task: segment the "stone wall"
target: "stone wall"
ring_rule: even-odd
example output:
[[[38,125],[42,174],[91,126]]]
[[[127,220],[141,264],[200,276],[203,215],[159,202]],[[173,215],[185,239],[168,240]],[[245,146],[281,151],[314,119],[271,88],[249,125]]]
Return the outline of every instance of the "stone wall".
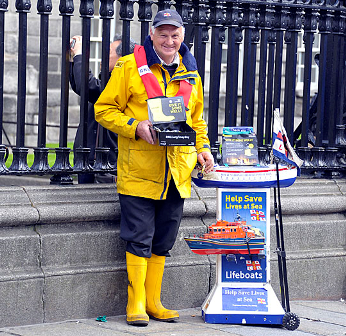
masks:
[[[125,261],[124,243],[119,237],[119,202],[114,185],[96,184],[92,185],[56,186],[16,186],[0,188],[0,279],[0,326],[32,324],[98,316],[125,314],[127,295],[127,281]],[[335,299],[346,298],[346,195],[346,180],[309,180],[299,179],[292,187],[281,190],[288,272],[291,299]],[[162,292],[163,303],[169,307],[177,309],[201,306],[213,284],[215,277],[215,257],[201,256],[191,253],[183,239],[184,235],[202,233],[216,218],[216,189],[202,189],[194,187],[192,198],[185,201],[184,216],[175,246],[172,251],[172,257],[167,259]],[[279,291],[276,256],[272,253],[271,271],[272,284],[279,298]],[[274,222],[272,217],[271,228],[271,252],[276,247]]]

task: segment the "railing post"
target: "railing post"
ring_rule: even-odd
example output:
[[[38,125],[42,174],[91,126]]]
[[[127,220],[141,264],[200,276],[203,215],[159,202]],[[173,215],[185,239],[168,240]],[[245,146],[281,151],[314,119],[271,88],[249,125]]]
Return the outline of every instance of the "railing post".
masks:
[[[302,169],[308,169],[312,167],[311,158],[311,150],[308,146],[308,134],[309,130],[310,110],[310,93],[311,78],[312,56],[312,51],[314,39],[314,34],[317,28],[317,13],[315,10],[305,9],[304,32],[304,36],[303,38],[305,46],[304,65],[303,93],[302,119],[301,126],[301,146],[298,147],[298,153],[303,161]]]
[[[244,30],[244,56],[243,69],[242,92],[241,115],[241,126],[253,126],[254,102],[254,97],[256,69],[256,54],[257,44],[259,41],[259,35],[256,26],[257,16],[256,18],[257,11],[254,4],[243,4],[243,16],[242,27]]]
[[[326,164],[324,160],[325,156],[325,149],[323,146],[325,134],[325,129],[326,97],[327,66],[328,42],[328,36],[331,31],[331,14],[326,10],[320,10],[319,27],[319,31],[321,35],[319,64],[319,76],[318,87],[317,108],[316,131],[316,145],[312,149],[312,158],[311,162],[312,166],[315,171],[315,177],[322,177],[322,171],[326,168]]]
[[[323,147],[315,147],[311,148],[311,150],[312,154],[311,159],[311,164],[313,168],[313,173],[315,177],[320,178],[323,176],[323,170],[327,168],[325,161],[325,148]]]
[[[173,1],[169,0],[157,0],[158,11],[165,10],[163,9],[168,9],[173,5]]]
[[[345,50],[346,43],[345,45],[346,23],[346,11],[345,13],[346,8],[343,9],[345,10],[340,12],[339,31],[340,36],[339,53],[339,65],[338,63],[339,74],[337,86],[338,88],[338,94],[337,107],[336,105],[337,112],[336,125],[340,125],[344,123],[343,117],[344,111],[344,106],[346,97],[345,96],[345,90],[344,90],[346,83],[345,74],[346,76],[346,68],[345,59],[346,55]]]
[[[192,24],[192,19],[189,14],[191,5],[188,1],[180,0],[176,0],[175,3],[175,8],[180,15],[181,15],[184,25],[185,29],[185,33],[184,42],[188,47],[189,49],[192,47],[193,41],[194,26]]]
[[[242,31],[239,26],[241,18],[240,17],[240,9],[237,3],[228,2],[226,9],[226,25],[228,28],[228,36],[227,63],[226,86],[225,118],[225,126],[236,126],[237,124],[238,89],[239,61],[239,53],[240,45],[243,39],[242,35]]]
[[[342,146],[346,146],[346,139],[345,135],[346,125],[336,125],[336,145]]]
[[[337,159],[340,166],[343,171],[343,177],[346,173],[346,160],[345,162],[346,154],[346,121],[344,117],[345,96],[346,78],[345,50],[346,46],[345,40],[346,36],[346,4],[344,4],[344,10],[340,12],[340,32],[342,35],[340,41],[340,57],[339,70],[340,68],[338,85],[339,91],[339,99],[337,107],[336,133],[335,140],[335,146],[340,150],[337,154]]]
[[[92,170],[92,168],[89,163],[90,148],[87,148],[88,126],[88,115],[89,93],[89,67],[90,45],[90,36],[91,18],[93,18],[94,12],[93,0],[80,0],[79,14],[82,19],[82,38],[83,36],[82,50],[81,83],[80,118],[80,128],[82,136],[82,139],[80,147],[75,148],[74,155],[74,171],[88,172]]]
[[[304,69],[303,99],[302,116],[302,122],[301,143],[302,147],[307,147],[308,145],[309,117],[310,103],[311,68],[312,66],[312,50],[314,39],[314,34],[317,28],[317,16],[315,11],[310,10],[306,10],[304,24],[304,42],[305,46]]]
[[[48,148],[46,148],[46,130],[47,108],[47,89],[48,67],[48,42],[49,20],[49,15],[51,15],[52,8],[52,4],[51,0],[38,0],[37,5],[38,14],[41,14],[40,23],[40,62],[39,85],[39,106],[38,129],[38,135],[37,148],[34,149],[34,162],[31,168],[34,172],[45,173],[51,170],[48,164]]]
[[[70,28],[71,17],[73,14],[74,9],[73,0],[60,0],[59,8],[60,14],[62,17],[62,51],[61,74],[61,93],[60,116],[59,148],[56,148],[56,159],[52,169],[53,172],[60,173],[51,177],[51,184],[73,184],[72,178],[68,173],[72,171],[72,168],[69,161],[70,148],[67,147],[68,112],[69,84],[69,74]]]
[[[104,89],[109,79],[109,63],[110,41],[110,21],[114,15],[114,0],[101,0],[100,13],[100,17],[102,20],[103,29],[102,32],[102,58],[101,65],[102,63],[101,76],[101,85],[102,89]],[[108,131],[100,125],[99,127],[98,147],[95,148],[95,162],[93,168],[95,170],[106,171],[113,169],[108,160],[110,148],[103,146],[106,142],[107,133]]]
[[[148,36],[149,32],[149,25],[152,19],[152,7],[153,1],[141,0],[139,0],[138,3],[139,6],[138,15],[139,22],[141,22],[141,36],[140,43],[143,45],[145,38]]]
[[[327,167],[326,176],[331,177],[340,176],[339,168],[337,160],[338,149],[336,146],[336,126],[343,117],[343,94],[339,94],[346,88],[339,86],[340,82],[339,76],[342,74],[344,65],[345,64],[343,42],[344,38],[343,36],[345,31],[344,26],[344,17],[342,18],[339,12],[335,12],[332,21],[332,33],[329,40],[332,45],[329,58],[331,65],[331,70],[328,77],[331,77],[327,83],[328,90],[327,95],[328,99],[327,104],[328,117],[327,128],[327,143],[325,161]]]
[[[211,41],[210,74],[209,97],[208,126],[209,139],[212,147],[217,147],[216,143],[218,140],[218,123],[219,101],[220,85],[221,67],[222,45],[225,41],[225,31],[223,25],[225,23],[225,19],[223,11],[223,1],[209,1],[210,9],[210,25],[212,28]]]
[[[268,53],[268,40],[269,30],[272,26],[273,17],[274,11],[270,6],[260,5],[260,13],[259,26],[261,31],[260,46],[260,55],[259,74],[258,97],[257,122],[257,134],[258,146],[261,147],[264,145],[264,126],[265,104],[266,78],[266,74],[268,59],[267,57]]]
[[[193,0],[193,17],[192,19],[195,26],[194,50],[194,54],[196,59],[198,70],[201,77],[202,83],[204,86],[205,74],[205,64],[206,48],[206,44],[209,40],[208,31],[208,26],[206,25],[207,21],[207,9],[206,0]]]
[[[282,84],[281,86],[282,72],[283,48],[283,33],[287,28],[288,14],[288,10],[286,7],[276,6],[275,10],[274,23],[274,31],[276,31],[276,41],[275,64],[274,84],[273,103],[273,109],[280,108],[281,96],[281,92]]]
[[[301,15],[302,13],[300,8],[290,7],[288,28],[285,33],[286,53],[285,81],[284,104],[284,127],[286,128],[288,139],[292,142],[293,138],[294,122],[294,113],[296,90],[296,80],[297,58],[298,33],[301,29],[302,25],[302,20]]]
[[[325,127],[326,102],[326,87],[328,64],[327,65],[328,47],[328,37],[331,32],[331,14],[325,10],[321,10],[321,14],[319,20],[319,31],[321,35],[320,51],[319,64],[319,78],[318,87],[317,110],[316,133],[316,146],[322,146],[325,135],[326,135],[324,131]]]
[[[274,22],[272,22],[272,29],[269,33],[268,40],[269,47],[268,56],[268,61],[267,90],[266,101],[265,124],[265,146],[271,144],[272,136],[272,128],[273,108],[274,86],[274,80],[275,58],[275,54],[276,34],[274,30],[275,14],[274,16]]]
[[[5,12],[7,12],[8,0],[3,0],[0,4],[0,173],[4,173],[9,172],[5,164],[6,148],[3,144],[3,140],[2,136],[3,130],[3,94],[4,72],[4,50],[5,16]]]
[[[31,4],[30,0],[16,0],[16,8],[19,15],[19,27],[18,50],[18,80],[17,103],[17,118],[16,141],[16,147],[12,148],[13,154],[13,161],[9,169],[13,171],[22,173],[30,171],[27,161],[28,148],[24,148],[25,136],[25,113],[26,91],[26,65],[27,43],[27,14],[30,12]]]
[[[338,148],[336,147],[327,147],[325,150],[325,158],[326,170],[324,174],[325,177],[337,177],[341,175],[339,169],[340,168],[337,159]]]
[[[120,20],[124,21],[123,22],[122,37],[122,50],[123,56],[129,54],[130,50],[130,35],[131,37],[130,25],[134,15],[133,5],[135,0],[119,0],[120,4],[121,4],[119,13],[120,17]]]

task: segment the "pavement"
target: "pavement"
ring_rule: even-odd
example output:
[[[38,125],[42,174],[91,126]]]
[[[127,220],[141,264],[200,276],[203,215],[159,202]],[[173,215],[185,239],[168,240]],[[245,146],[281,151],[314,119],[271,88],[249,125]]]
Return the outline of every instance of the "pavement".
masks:
[[[148,327],[138,327],[126,325],[125,316],[116,316],[106,317],[107,322],[97,322],[96,318],[72,320],[54,323],[45,323],[36,325],[0,328],[0,336],[132,336],[141,335],[145,336],[149,335],[160,336],[278,336],[282,335],[293,336],[309,336],[313,335],[334,336],[342,336],[346,335],[346,301],[342,300],[338,301],[290,301],[291,311],[299,316],[300,322],[298,329],[291,331],[277,326],[242,325],[220,324],[208,324],[203,321],[200,308],[196,308],[180,310],[180,318],[178,322],[167,323],[150,320]]]

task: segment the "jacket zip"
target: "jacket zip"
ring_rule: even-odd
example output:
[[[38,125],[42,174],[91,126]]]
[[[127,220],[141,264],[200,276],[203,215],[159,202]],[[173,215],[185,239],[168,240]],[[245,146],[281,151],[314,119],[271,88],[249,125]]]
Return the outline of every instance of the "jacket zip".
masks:
[[[165,154],[166,158],[165,175],[164,180],[163,191],[160,197],[160,200],[162,200],[166,190],[168,188],[167,181],[169,166],[167,155],[167,146],[165,149],[166,153]]]
[[[160,197],[161,201],[162,200],[167,188],[168,188],[167,181],[169,166],[167,155],[167,146],[165,149],[166,164],[165,169],[165,173],[163,189],[162,193]],[[165,70],[161,68],[162,75],[164,83],[165,91],[165,95],[166,97],[167,84],[165,72]]]
[[[165,71],[162,67],[161,70],[161,71],[164,83],[165,91],[164,95],[166,96],[167,84],[166,76]]]

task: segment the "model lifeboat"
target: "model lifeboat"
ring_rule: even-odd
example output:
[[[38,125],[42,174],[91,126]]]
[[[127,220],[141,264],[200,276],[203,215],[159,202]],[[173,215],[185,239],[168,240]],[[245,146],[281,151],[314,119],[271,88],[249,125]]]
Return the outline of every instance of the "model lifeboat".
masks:
[[[213,171],[207,174],[205,173],[203,168],[198,163],[191,174],[193,182],[199,187],[208,188],[259,188],[278,187],[277,182],[277,174],[276,165],[272,164],[267,166],[215,166]],[[280,187],[289,187],[295,182],[297,175],[297,168],[294,166],[289,166],[279,165],[278,170]]]
[[[238,217],[234,222],[230,222],[223,220],[219,220],[208,227],[208,232],[199,237],[195,236],[184,237],[185,240],[192,252],[202,255],[215,254],[239,254],[256,255],[264,253],[265,238],[263,233],[257,228],[250,225],[247,225],[245,221]]]

